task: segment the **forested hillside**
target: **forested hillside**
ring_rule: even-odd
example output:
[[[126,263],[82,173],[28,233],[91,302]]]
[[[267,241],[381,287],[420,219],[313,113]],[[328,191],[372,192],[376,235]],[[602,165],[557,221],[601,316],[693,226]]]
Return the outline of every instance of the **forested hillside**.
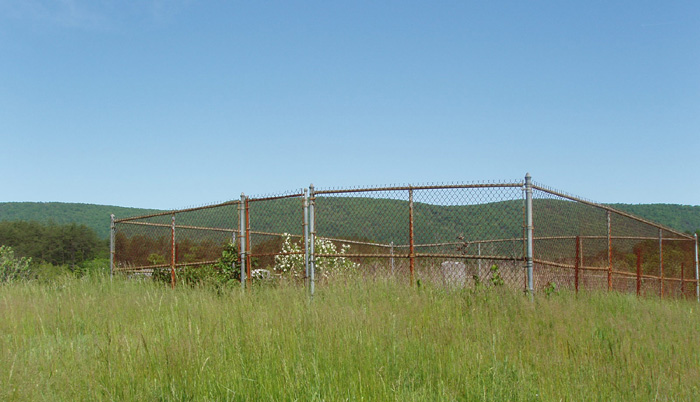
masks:
[[[32,202],[7,202],[0,204],[0,221],[33,221],[44,223],[69,224],[73,223],[85,225],[95,230],[99,237],[105,239],[109,237],[110,214],[115,214],[118,218],[157,212],[153,209],[143,209],[91,204],[48,202],[44,203]]]
[[[645,218],[652,221],[657,222],[683,232],[694,232],[700,229],[700,206],[696,206],[672,204],[609,204],[614,208]]]
[[[380,199],[331,198],[319,198],[317,204],[317,226],[328,236],[343,235],[361,238],[372,233],[383,240],[391,241],[393,236],[407,232],[407,206],[405,201]],[[506,229],[513,237],[519,234],[520,223],[513,220],[521,206],[519,201],[512,202],[508,202],[466,206],[443,206],[416,203],[416,228],[426,228],[422,233],[444,233],[451,238],[467,229],[474,232],[489,232]],[[87,204],[65,203],[0,203],[0,221],[33,221],[45,223],[84,225],[93,229],[102,240],[109,237],[109,217],[112,213],[121,218],[158,212],[158,210]],[[670,227],[677,230],[690,233],[700,230],[700,206],[693,206],[670,204],[610,204],[613,207]],[[294,233],[301,231],[300,207],[297,200],[280,200],[265,205],[264,211],[257,212],[256,206],[251,207],[251,223],[253,228]],[[215,210],[200,213],[200,219],[207,220],[206,225],[210,226],[221,217],[210,216]],[[470,228],[456,227],[460,216],[474,217]],[[495,209],[508,208],[509,213],[494,213]],[[438,239],[427,238],[420,240],[429,241]],[[567,213],[561,213],[564,220]],[[507,221],[502,221],[503,217],[508,217]],[[380,228],[376,223],[381,222]]]

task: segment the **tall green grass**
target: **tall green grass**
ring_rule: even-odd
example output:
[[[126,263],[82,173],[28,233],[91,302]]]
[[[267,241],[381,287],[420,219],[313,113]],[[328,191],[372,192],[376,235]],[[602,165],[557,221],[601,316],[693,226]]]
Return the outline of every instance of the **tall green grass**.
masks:
[[[219,294],[210,290],[180,287],[175,290],[136,280],[90,278],[49,284],[26,283],[0,287],[0,400],[439,400],[695,400],[700,394],[700,316],[697,303],[638,298],[620,294],[536,296],[533,302],[521,294],[495,289],[475,291],[424,287],[412,288],[390,283],[359,283],[320,287],[313,300],[299,287],[255,288],[244,294],[236,289]]]

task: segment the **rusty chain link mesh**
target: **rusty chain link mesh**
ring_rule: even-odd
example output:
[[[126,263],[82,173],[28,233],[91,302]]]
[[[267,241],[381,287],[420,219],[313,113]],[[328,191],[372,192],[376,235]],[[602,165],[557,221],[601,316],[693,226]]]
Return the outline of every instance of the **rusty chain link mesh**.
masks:
[[[607,288],[607,224],[606,211],[587,204],[566,199],[536,187],[533,191],[533,217],[534,235],[533,239],[534,279],[534,290],[538,291],[550,286],[574,288],[576,280],[575,275],[577,248],[577,240],[579,244],[579,286],[586,289]]]
[[[238,242],[238,200],[226,203],[203,207],[168,212],[140,217],[115,220],[115,258],[114,271],[119,272],[152,274],[154,269],[169,269],[174,259],[175,268],[213,264],[221,257],[224,247],[228,244]]]
[[[248,198],[246,205],[248,220],[247,261],[247,267],[252,276],[280,273],[287,271],[293,277],[304,279],[303,265],[304,251],[303,243],[304,239],[303,229],[304,225],[303,204],[303,192],[268,197]],[[281,261],[278,256],[286,256]],[[258,270],[266,270],[265,274]],[[285,265],[284,261],[290,261]]]
[[[390,276],[399,280],[409,281],[408,247],[409,229],[408,191],[398,189],[342,190],[325,190],[317,191],[313,199],[315,212],[316,252],[316,263],[317,281],[322,282],[331,278],[348,274],[354,274],[366,277],[377,277]]]
[[[460,287],[481,284],[522,289],[525,277],[523,258],[523,228],[524,208],[522,187],[519,183],[512,186],[496,186],[416,190],[414,194],[414,204],[416,256],[416,277],[424,280]]]
[[[304,192],[290,192],[268,197],[256,197],[204,207],[115,220],[115,271],[150,274],[155,269],[170,269],[174,255],[176,268],[212,264],[221,256],[224,246],[234,242],[239,252],[247,255],[246,271],[301,280],[305,278],[307,230],[314,229],[315,280],[320,284],[343,277],[388,278],[408,284],[417,282],[452,287],[502,286],[521,290],[527,288],[526,221],[525,183],[521,182],[502,183],[311,190],[307,199]],[[573,290],[608,290],[666,297],[691,297],[696,295],[695,240],[690,236],[608,207],[578,198],[535,184],[533,188],[533,283],[535,292],[567,288]],[[305,199],[313,217],[305,217]],[[245,251],[240,249],[242,235],[246,241]],[[173,249],[173,216],[175,245]]]
[[[590,290],[613,290],[644,295],[686,297],[695,296],[694,260],[695,242],[693,238],[619,211],[597,204],[576,198],[535,184],[533,194],[534,243],[534,269],[535,289],[540,290],[548,286]]]
[[[317,235],[334,243],[338,252],[323,255],[330,258],[342,258],[352,262],[345,265],[362,276],[375,277],[390,277],[407,283],[412,280],[449,286],[465,287],[483,284],[504,285],[521,289],[524,282],[523,257],[523,200],[522,185],[503,183],[442,186],[419,186],[376,189],[338,190],[317,191],[315,196]],[[332,274],[321,269],[327,277]]]

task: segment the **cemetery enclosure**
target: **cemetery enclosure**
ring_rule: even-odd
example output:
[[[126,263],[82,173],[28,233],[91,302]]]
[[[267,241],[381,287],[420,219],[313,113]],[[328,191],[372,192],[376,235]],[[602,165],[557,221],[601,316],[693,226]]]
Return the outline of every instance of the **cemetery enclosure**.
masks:
[[[419,281],[461,287],[501,285],[533,292],[546,288],[597,289],[676,297],[698,297],[697,241],[695,237],[612,208],[563,193],[535,183],[527,176],[524,181],[514,182],[329,189],[309,189],[263,197],[242,196],[238,199],[217,205],[112,220],[112,273],[150,273],[154,270],[169,270],[174,284],[180,269],[216,264],[227,244],[235,244],[242,266],[241,285],[251,280],[256,270],[297,277],[312,289],[336,277],[352,275],[362,278],[386,277],[413,284]]]

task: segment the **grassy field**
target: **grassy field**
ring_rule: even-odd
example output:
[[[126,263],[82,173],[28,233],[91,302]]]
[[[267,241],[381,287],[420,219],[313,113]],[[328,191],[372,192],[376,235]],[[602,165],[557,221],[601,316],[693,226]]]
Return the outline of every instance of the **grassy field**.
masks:
[[[697,302],[640,299],[630,295],[608,294],[536,296],[533,302],[521,294],[494,289],[480,291],[410,288],[388,283],[361,283],[320,287],[312,301],[299,287],[256,288],[245,294],[235,289],[221,294],[205,289],[178,288],[173,290],[146,282],[94,278],[79,280],[71,279],[49,285],[30,283],[0,286],[0,400],[512,400],[696,400],[700,392],[700,316]]]

